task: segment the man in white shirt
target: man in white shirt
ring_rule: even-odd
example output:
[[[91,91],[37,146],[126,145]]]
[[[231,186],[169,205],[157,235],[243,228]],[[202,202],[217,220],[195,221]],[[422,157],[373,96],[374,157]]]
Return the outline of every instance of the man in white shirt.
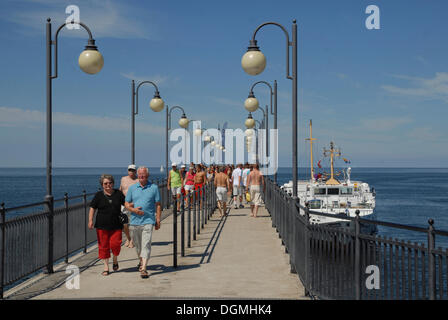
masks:
[[[243,191],[242,184],[243,181],[242,176],[242,164],[238,164],[238,166],[232,173],[233,190],[234,202],[235,209],[238,209],[237,202],[237,198],[239,195],[239,208],[245,208],[242,204],[242,195]]]
[[[246,163],[242,172],[243,186],[244,186],[243,191],[247,189],[247,181],[248,175],[249,175],[251,171],[250,169],[250,165],[247,163]],[[250,203],[248,202],[244,194],[243,195],[244,200],[245,198],[245,203],[248,204]]]

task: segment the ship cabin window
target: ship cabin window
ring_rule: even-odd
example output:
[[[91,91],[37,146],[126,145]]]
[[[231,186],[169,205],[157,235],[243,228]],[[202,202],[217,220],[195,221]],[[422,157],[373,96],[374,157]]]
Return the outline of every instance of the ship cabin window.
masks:
[[[326,188],[315,188],[314,191],[314,195],[326,195]]]
[[[328,193],[326,194],[331,195],[339,195],[339,188],[328,188]]]
[[[320,209],[321,207],[322,201],[320,200],[310,200],[309,203],[310,206],[308,207],[312,210],[313,209]]]
[[[353,194],[353,188],[349,187],[341,187],[341,195],[349,195]]]

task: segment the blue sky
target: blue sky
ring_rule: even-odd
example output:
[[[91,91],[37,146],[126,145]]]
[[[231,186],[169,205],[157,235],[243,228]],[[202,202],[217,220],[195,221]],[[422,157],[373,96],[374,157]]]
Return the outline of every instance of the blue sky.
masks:
[[[105,61],[104,69],[94,76],[83,73],[77,65],[78,56],[85,46],[87,37],[84,31],[63,30],[59,37],[59,77],[53,81],[53,166],[126,166],[130,160],[130,79],[155,81],[162,97],[169,106],[181,105],[189,118],[202,120],[205,127],[212,128],[227,121],[230,128],[242,128],[247,114],[243,105],[251,85],[257,81],[278,81],[279,131],[279,166],[291,166],[291,82],[285,75],[285,37],[281,30],[273,26],[263,28],[257,35],[258,44],[267,58],[267,68],[258,76],[249,76],[242,70],[240,62],[255,28],[262,23],[272,21],[280,23],[291,33],[292,19],[297,19],[299,43],[299,166],[305,166],[309,164],[308,121],[313,119],[313,135],[317,140],[315,158],[321,158],[322,148],[334,141],[354,166],[446,167],[448,131],[446,120],[448,116],[448,49],[446,17],[448,6],[447,1],[256,1],[149,1],[1,0],[0,5],[0,132],[0,166],[45,167],[45,24],[47,16],[53,18],[53,33],[66,18],[65,7],[76,4],[80,9],[80,18],[91,30]],[[150,86],[140,89],[140,112],[136,119],[136,163],[157,167],[164,162],[164,113],[154,113],[147,107],[154,91]],[[380,10],[380,30],[368,30],[365,26],[366,6],[376,4]],[[254,91],[263,106],[269,103],[268,88],[260,86]],[[254,115],[259,120],[262,114],[258,111]],[[175,112],[173,120],[181,115]]]

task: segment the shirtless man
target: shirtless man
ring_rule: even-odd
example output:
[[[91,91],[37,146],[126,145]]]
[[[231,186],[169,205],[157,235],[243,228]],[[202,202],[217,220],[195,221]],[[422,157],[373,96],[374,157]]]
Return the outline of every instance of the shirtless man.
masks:
[[[194,177],[194,190],[200,190],[205,184],[207,180],[206,177],[206,173],[203,171],[202,170],[201,165],[198,164],[196,167],[196,173]],[[201,198],[200,196],[202,195],[202,191],[200,191],[198,196]],[[202,201],[200,201],[200,208],[202,208]]]
[[[263,185],[263,191],[265,191],[265,184],[263,176],[259,170],[258,164],[253,165],[253,169],[249,175],[247,181],[247,188],[249,189],[251,201],[251,217],[257,217],[258,207],[261,203],[261,185]]]
[[[216,186],[216,191],[218,202],[218,206],[220,213],[220,217],[223,217],[223,215],[227,215],[226,207],[226,203],[227,199],[226,198],[227,194],[230,194],[230,182],[228,176],[224,173],[224,169],[225,168],[221,167],[219,169],[219,173],[215,175],[214,182],[215,188]]]
[[[121,181],[119,189],[126,196],[128,190],[130,186],[138,182],[136,171],[136,165],[132,164],[128,166],[128,176],[121,177]],[[133,248],[134,246],[133,242],[130,236],[129,229],[129,225],[124,223],[123,227],[127,240],[126,239],[125,245],[126,247]],[[123,206],[121,207],[122,213],[123,213],[128,215],[129,221],[130,219],[130,212]]]

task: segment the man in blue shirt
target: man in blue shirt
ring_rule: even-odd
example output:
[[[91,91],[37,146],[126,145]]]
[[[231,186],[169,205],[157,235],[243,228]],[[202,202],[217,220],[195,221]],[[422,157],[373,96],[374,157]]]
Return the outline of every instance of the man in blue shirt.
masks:
[[[157,231],[160,227],[161,212],[160,195],[159,190],[157,185],[153,184],[148,181],[149,171],[147,167],[139,167],[137,173],[139,182],[129,187],[125,200],[125,206],[131,213],[131,217],[129,225],[132,240],[135,246],[140,261],[138,267],[142,278],[148,278],[148,274],[146,270],[151,251],[151,245],[152,233],[154,226]]]

